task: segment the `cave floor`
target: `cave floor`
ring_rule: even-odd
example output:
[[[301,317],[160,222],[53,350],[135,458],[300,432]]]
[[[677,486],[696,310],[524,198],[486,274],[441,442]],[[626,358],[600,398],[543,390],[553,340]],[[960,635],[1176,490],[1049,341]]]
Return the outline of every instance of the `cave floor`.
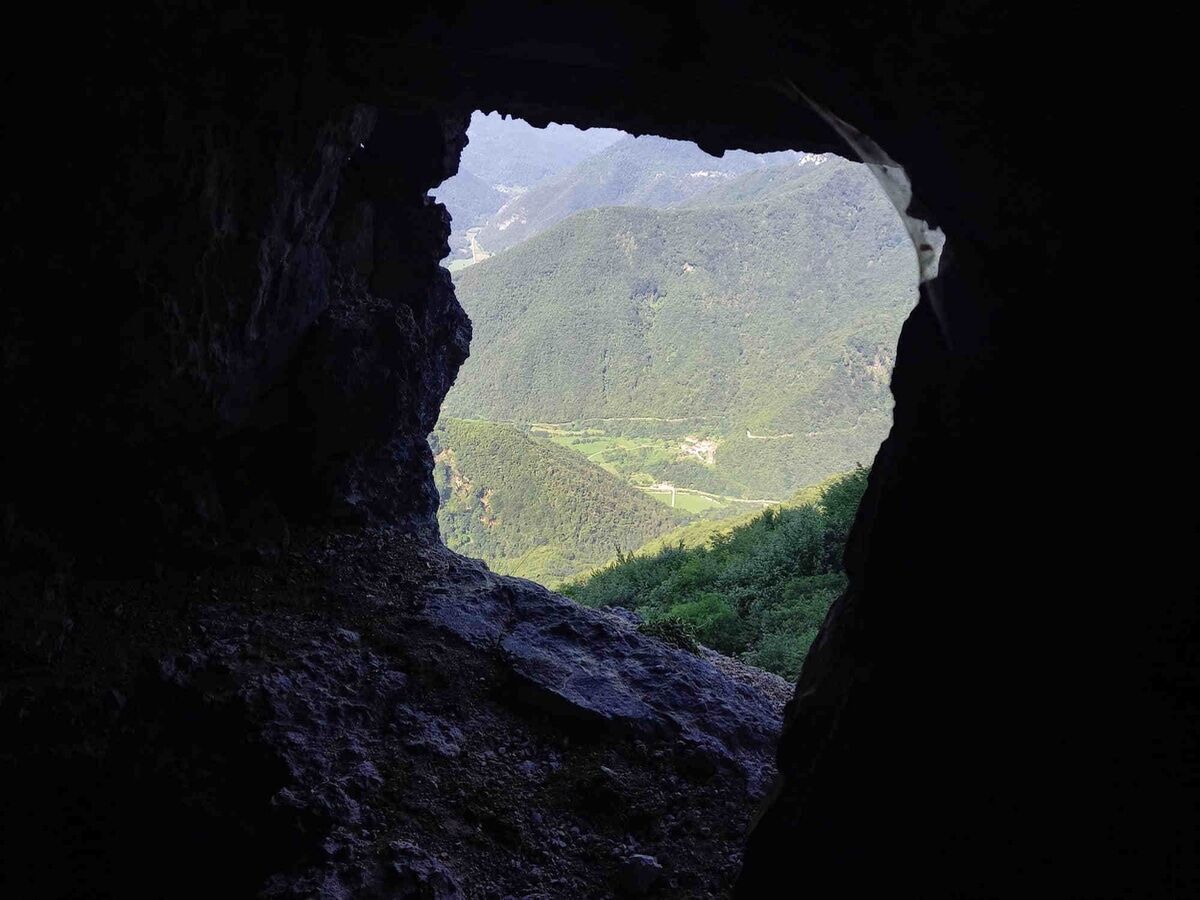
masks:
[[[78,860],[72,879],[154,885],[202,846],[223,860],[193,881],[197,891],[259,890],[274,896],[585,896],[635,894],[708,897],[730,894],[751,817],[767,789],[786,685],[763,693],[761,673],[721,667],[638,634],[616,616],[582,609],[530,582],[496,576],[480,564],[395,530],[301,537],[275,558],[116,580],[65,578],[4,582],[4,692],[0,710],[11,740],[3,759],[30,844],[55,833],[62,856]],[[82,804],[109,808],[103,836],[75,834],[61,825]],[[9,885],[50,877],[32,864]]]

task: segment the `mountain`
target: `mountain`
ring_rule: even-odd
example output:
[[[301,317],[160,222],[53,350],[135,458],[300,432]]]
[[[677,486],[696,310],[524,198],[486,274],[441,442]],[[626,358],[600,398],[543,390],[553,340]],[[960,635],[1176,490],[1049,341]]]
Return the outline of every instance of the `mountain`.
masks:
[[[439,522],[445,543],[452,549],[486,561],[497,572],[531,578],[549,585],[610,560],[618,551],[628,551],[671,529],[681,520],[670,508],[574,453],[545,440],[533,438],[506,424],[442,418],[429,440],[435,455],[435,482],[440,495]]]
[[[540,182],[574,166],[626,136],[624,132],[601,128],[585,129],[554,123],[539,129],[522,120],[476,111],[472,116],[468,131],[468,142],[462,153],[458,172],[430,194],[445,205],[453,217],[450,244],[453,259],[465,261],[473,259],[470,230],[482,225],[505,204]]]
[[[466,170],[492,186],[517,187],[527,188],[557,173],[570,168],[626,136],[624,132],[605,128],[580,129],[571,125],[551,123],[544,128],[537,128],[524,121],[494,113],[487,114],[477,111],[472,116],[468,131],[468,141],[460,160],[460,170]]]
[[[498,253],[531,237],[578,211],[607,206],[665,207],[707,192],[731,179],[761,167],[795,161],[808,155],[788,151],[770,154],[755,154],[733,150],[718,158],[702,152],[695,144],[650,136],[626,136],[596,154],[519,195],[513,196],[484,222],[476,239],[487,253]]]
[[[793,162],[743,174],[669,209],[603,208],[579,211],[506,252],[455,273],[456,292],[474,322],[473,350],[443,408],[448,415],[522,422],[563,423],[623,418],[661,423],[661,441],[622,474],[636,473],[720,494],[778,499],[872,458],[890,423],[889,379],[899,327],[916,300],[917,271],[912,247],[897,214],[866,168],[834,157],[798,156]],[[664,452],[673,440],[676,451],[668,474]],[[687,469],[710,480],[688,484]]]
[[[509,195],[494,187],[468,169],[460,168],[459,172],[432,192],[436,200],[444,204],[451,211],[453,231],[458,232],[480,225],[509,200]]]

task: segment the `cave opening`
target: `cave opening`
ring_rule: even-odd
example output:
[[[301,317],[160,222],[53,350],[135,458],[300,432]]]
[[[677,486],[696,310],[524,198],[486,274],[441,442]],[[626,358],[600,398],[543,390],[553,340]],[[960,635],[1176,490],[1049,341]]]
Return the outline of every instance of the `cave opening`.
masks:
[[[307,202],[328,201],[336,265],[330,282],[304,288],[330,295],[310,325],[300,324],[295,281],[285,285],[270,325],[297,343],[285,365],[255,357],[237,377],[270,386],[248,403],[239,392],[216,412],[237,422],[198,455],[218,476],[178,482],[205,527],[227,521],[234,539],[221,550],[254,586],[210,580],[207,572],[188,591],[189,637],[253,700],[216,728],[190,708],[207,708],[219,694],[205,674],[181,675],[183,726],[152,733],[144,759],[135,741],[113,740],[101,764],[132,769],[111,783],[90,784],[88,764],[60,772],[64,809],[39,807],[36,791],[21,808],[50,825],[33,831],[33,843],[80,805],[133,800],[105,839],[68,834],[62,853],[86,855],[98,846],[99,867],[84,880],[153,879],[181,862],[175,839],[209,848],[226,861],[206,874],[205,886],[240,891],[272,870],[289,878],[450,878],[425,852],[410,852],[411,809],[441,804],[448,826],[421,824],[420,847],[451,857],[459,878],[531,889],[544,883],[529,861],[537,857],[544,819],[584,835],[548,866],[588,893],[633,878],[660,878],[659,885],[703,892],[729,889],[751,811],[767,790],[783,706],[791,689],[782,677],[764,679],[754,666],[793,678],[843,578],[839,555],[865,483],[866,470],[853,470],[831,528],[826,494],[809,493],[793,510],[765,487],[737,496],[733,487],[692,486],[636,460],[636,468],[603,472],[661,517],[682,495],[727,500],[733,515],[693,523],[723,527],[739,516],[738,506],[765,507],[741,540],[779,560],[801,551],[808,569],[795,569],[770,599],[778,603],[753,605],[753,583],[731,598],[706,589],[639,611],[634,598],[575,596],[581,605],[608,607],[605,617],[444,560],[403,530],[420,521],[429,471],[421,411],[395,403],[394,384],[418,384],[403,400],[417,407],[442,397],[456,339],[453,294],[426,276],[443,224],[428,203],[414,212],[395,203],[396,156],[407,153],[413,182],[425,177],[442,147],[404,146],[412,123],[392,110],[352,107],[321,138],[320,160],[346,162],[337,199],[321,196],[319,177],[295,180]],[[727,404],[723,416],[739,403],[735,377],[707,378],[722,358],[782,368],[772,339],[778,327],[794,339],[790,308],[771,309],[765,331],[732,348],[724,338],[757,319],[747,304],[772,289],[777,302],[792,295],[764,280],[774,267],[726,257],[720,251],[759,244],[759,238],[798,239],[822,250],[825,225],[843,229],[864,260],[899,267],[904,246],[894,226],[884,234],[867,225],[869,248],[854,244],[859,203],[874,188],[865,172],[827,154],[734,151],[718,157],[668,138],[629,139],[663,154],[681,154],[677,177],[707,189],[653,203],[592,205],[491,256],[484,230],[466,235],[472,266],[456,266],[461,281],[491,269],[582,219],[609,252],[622,314],[617,320],[641,336],[666,318],[662,371],[678,371],[682,351],[694,351],[685,402],[700,404],[715,381]],[[762,476],[785,458],[789,440],[816,437],[821,421],[788,420],[788,409],[760,409],[707,433],[710,409],[691,405],[668,432],[637,426],[617,434],[588,424],[586,411],[603,419],[650,419],[654,409],[534,410],[519,421],[525,438],[587,460],[578,439],[654,439],[669,465],[712,475],[730,445],[752,448]],[[886,402],[893,336],[841,344],[811,368],[819,400],[848,384]],[[323,250],[301,247],[274,258],[276,266],[306,260],[320,276]],[[597,253],[577,253],[577,285],[593,283]],[[126,848],[154,847],[161,866],[137,868]],[[133,708],[162,704],[156,681],[138,687]],[[500,806],[493,798],[518,792],[536,798],[532,811]],[[846,287],[834,278],[816,310],[834,310]],[[607,377],[613,347],[580,358]],[[363,818],[386,830],[369,848],[359,836]],[[477,358],[492,344],[473,312]],[[317,836],[347,827],[356,836],[316,845]],[[838,201],[795,208],[775,195]],[[330,512],[339,529],[331,537],[311,524]],[[769,621],[771,635],[749,633],[745,620]],[[837,324],[850,337],[864,337],[857,319]],[[143,724],[127,711],[117,715],[134,734]],[[612,319],[589,322],[594,333],[609,336]],[[577,808],[571,798],[587,791],[601,799]],[[456,829],[471,827],[474,842],[464,850]],[[800,258],[806,270],[825,266],[818,254]],[[463,780],[466,788],[447,796],[438,785]],[[658,246],[658,259],[639,261],[638,251]],[[443,488],[456,473],[440,458]],[[631,607],[637,628],[611,609]],[[693,226],[673,233],[664,215]],[[382,853],[382,874],[362,861]],[[642,546],[613,541],[623,557]],[[673,568],[682,560],[669,553],[656,557]],[[603,303],[565,305],[570,310],[600,309]],[[915,296],[894,299],[906,314]],[[102,607],[119,622],[120,603]],[[304,713],[288,719],[293,697]]]
[[[896,164],[870,166],[827,152],[729,150],[714,156],[690,141],[551,122],[539,128],[511,115],[474,111],[456,173],[430,192],[450,213],[449,253],[443,261],[474,330],[470,348],[431,435],[440,535],[451,550],[485,561],[494,572],[535,580],[587,606],[624,609],[645,632],[687,645],[700,644],[794,680],[832,600],[846,587],[841,555],[876,452],[891,423],[890,377],[901,325],[916,303],[922,266],[935,275],[941,233],[917,232],[905,215],[907,178]],[[861,136],[847,141],[852,152],[878,159],[878,148]]]

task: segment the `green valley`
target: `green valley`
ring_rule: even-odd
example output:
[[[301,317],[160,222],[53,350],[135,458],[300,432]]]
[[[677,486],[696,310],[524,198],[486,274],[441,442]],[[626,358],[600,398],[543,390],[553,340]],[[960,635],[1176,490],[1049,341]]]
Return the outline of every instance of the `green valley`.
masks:
[[[473,350],[445,404],[445,414],[499,421],[569,423],[602,431],[604,435],[560,435],[555,439],[618,474],[741,499],[777,499],[872,457],[891,420],[888,383],[899,327],[916,298],[916,267],[912,248],[897,215],[866,168],[830,157],[752,171],[674,209],[615,207],[580,211],[523,243],[455,274],[456,289],[474,324]],[[689,442],[712,452],[688,453]]]
[[[827,154],[730,152],[716,159],[688,143],[557,125],[543,131],[520,122],[476,114],[459,174],[436,191],[453,215],[452,255],[444,261],[473,326],[472,345],[432,435],[440,528],[449,548],[485,560],[493,570],[557,586],[584,605],[636,608],[650,630],[707,645],[788,677],[794,676],[828,605],[844,585],[840,554],[870,463],[891,422],[890,374],[901,324],[917,299],[917,266],[912,244],[895,209],[866,167]]]

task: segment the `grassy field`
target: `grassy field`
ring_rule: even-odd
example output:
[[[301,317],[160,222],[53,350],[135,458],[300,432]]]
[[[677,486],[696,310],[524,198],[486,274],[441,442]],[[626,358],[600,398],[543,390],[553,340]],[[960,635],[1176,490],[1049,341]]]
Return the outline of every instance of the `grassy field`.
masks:
[[[665,458],[675,451],[676,442],[661,438],[631,437],[616,433],[610,434],[599,428],[575,429],[559,429],[551,430],[549,426],[538,426],[530,430],[549,437],[553,442],[583,455],[590,461],[617,475],[632,475],[629,464],[631,455],[637,454],[638,458],[661,456]]]
[[[618,436],[606,437],[591,436],[580,438],[569,436],[557,436],[551,440],[584,455],[601,466],[605,466],[604,456],[615,456],[643,447],[652,446],[653,442],[639,441]],[[614,462],[608,466],[616,466]]]
[[[699,514],[710,510],[724,508],[729,503],[703,494],[698,494],[680,491],[675,491],[674,495],[675,499],[674,508],[683,510],[690,513]],[[668,506],[672,506],[672,491],[645,491]]]
[[[529,426],[530,432],[583,456],[590,462],[644,490],[660,485],[676,487],[675,508],[695,514],[703,514],[726,507],[733,501],[764,499],[727,475],[719,462],[720,447],[727,438],[723,437],[724,423],[714,419],[671,419],[629,418],[625,419],[592,419],[569,423],[535,423]],[[687,452],[688,447],[696,448],[702,441],[716,441],[718,459]],[[670,506],[670,492],[656,493],[659,500]]]

